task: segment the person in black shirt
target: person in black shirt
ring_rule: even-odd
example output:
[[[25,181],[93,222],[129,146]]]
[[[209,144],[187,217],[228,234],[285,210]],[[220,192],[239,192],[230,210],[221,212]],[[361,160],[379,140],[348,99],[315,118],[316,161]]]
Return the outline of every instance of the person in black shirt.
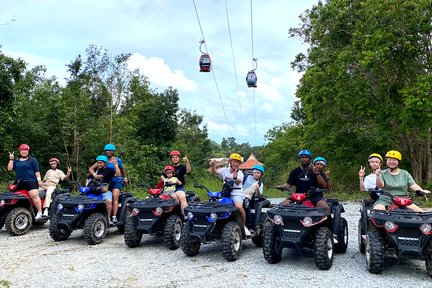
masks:
[[[312,189],[310,188],[316,188],[327,189],[328,185],[326,180],[326,176],[320,170],[318,166],[311,166],[312,153],[307,150],[301,150],[298,156],[301,166],[294,169],[291,172],[286,183],[276,188],[283,189],[287,189],[294,185],[297,193],[306,193]],[[315,193],[311,196],[310,200],[314,206],[324,208],[328,212],[330,212],[330,207],[325,200],[322,194]],[[279,204],[283,206],[287,206],[290,202],[289,197]]]

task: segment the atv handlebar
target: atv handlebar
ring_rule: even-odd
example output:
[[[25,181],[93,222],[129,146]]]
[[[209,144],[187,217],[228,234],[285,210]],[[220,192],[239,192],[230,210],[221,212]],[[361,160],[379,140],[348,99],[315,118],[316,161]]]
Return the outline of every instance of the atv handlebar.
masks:
[[[192,186],[196,188],[204,189],[208,192],[210,192],[209,188],[201,184],[196,184]]]

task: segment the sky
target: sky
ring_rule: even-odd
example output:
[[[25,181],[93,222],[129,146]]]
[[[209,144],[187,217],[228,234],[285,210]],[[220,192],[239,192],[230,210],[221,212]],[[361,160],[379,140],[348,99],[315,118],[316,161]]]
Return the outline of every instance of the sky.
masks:
[[[293,70],[290,65],[298,53],[307,51],[308,46],[297,39],[287,37],[289,28],[301,26],[299,15],[316,5],[319,0],[252,0],[252,14],[250,0],[55,0],[0,0],[0,48],[3,53],[16,59],[20,58],[27,62],[30,68],[37,65],[44,65],[47,69],[46,77],[55,76],[61,84],[68,76],[66,66],[80,54],[84,57],[86,48],[91,44],[107,49],[114,55],[132,53],[128,64],[131,70],[137,69],[150,80],[151,88],[161,92],[170,86],[178,90],[180,108],[184,108],[203,116],[203,122],[208,128],[209,138],[219,143],[223,138],[234,137],[237,143],[249,142],[253,146],[265,144],[265,135],[269,129],[290,121],[291,108],[295,100],[295,91],[302,75]],[[199,42],[203,33],[207,51],[211,56],[213,73],[199,72],[198,60],[201,54]],[[253,68],[253,56],[257,58],[257,88],[248,88],[245,80],[247,72]]]

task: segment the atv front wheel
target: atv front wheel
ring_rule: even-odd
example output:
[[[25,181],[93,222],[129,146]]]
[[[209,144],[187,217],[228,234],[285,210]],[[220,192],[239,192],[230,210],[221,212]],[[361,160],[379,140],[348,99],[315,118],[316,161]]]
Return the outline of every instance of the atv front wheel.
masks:
[[[223,226],[221,239],[222,243],[222,251],[224,258],[228,261],[233,261],[237,260],[240,256],[241,251],[242,247],[242,243],[241,241],[242,236],[240,228],[236,222],[229,222]]]
[[[314,246],[315,260],[317,267],[321,270],[327,270],[331,268],[333,261],[333,250],[334,246],[332,233],[329,228],[325,227],[320,227],[316,233],[315,237]]]
[[[359,219],[358,224],[358,243],[359,251],[363,254],[365,253],[366,249],[366,245],[364,240],[362,236],[362,221],[363,220]]]
[[[336,253],[345,253],[347,249],[348,243],[348,226],[347,221],[345,218],[341,218],[340,224],[339,235],[337,235],[337,241],[339,242],[334,245],[334,249]]]
[[[379,232],[380,231],[372,231],[367,233],[366,250],[366,263],[368,271],[374,274],[381,274],[384,262],[384,244],[383,239]]]
[[[176,215],[171,215],[167,220],[164,230],[164,244],[171,250],[175,250],[179,248],[181,235],[182,225],[183,224],[180,218]]]
[[[87,218],[84,225],[84,232],[83,230],[84,237],[90,245],[100,244],[105,236],[106,234],[108,225],[107,224],[107,217],[104,215],[100,213],[94,213]]]
[[[141,242],[142,237],[142,233],[138,231],[134,223],[134,218],[132,217],[128,217],[126,221],[125,227],[124,230],[124,240],[126,245],[130,248],[134,248],[139,246]]]
[[[57,215],[55,215],[51,217],[49,228],[49,233],[51,237],[54,241],[63,241],[68,239],[72,232],[72,231],[66,228],[59,227]]]
[[[189,256],[193,256],[197,255],[200,249],[201,242],[197,239],[193,239],[190,235],[192,231],[191,224],[187,223],[183,226],[180,240],[181,248],[185,255]]]
[[[281,258],[282,251],[280,237],[279,232],[278,234],[279,227],[272,222],[268,222],[265,226],[263,233],[263,252],[265,260],[270,263],[273,264],[280,262]]]
[[[15,208],[9,212],[5,220],[5,222],[6,230],[13,236],[17,236],[25,234],[30,228],[31,227],[32,219],[30,212],[26,209],[22,207],[17,207],[19,208]]]

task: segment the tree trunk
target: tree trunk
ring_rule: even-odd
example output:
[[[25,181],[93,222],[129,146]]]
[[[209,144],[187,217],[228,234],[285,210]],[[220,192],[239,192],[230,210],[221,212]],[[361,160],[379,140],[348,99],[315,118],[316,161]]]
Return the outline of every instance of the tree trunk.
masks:
[[[427,170],[427,174],[426,177],[427,183],[431,183],[432,181],[432,161],[431,156],[432,158],[431,151],[431,127],[427,127],[426,133],[425,150],[426,153],[425,158]]]

